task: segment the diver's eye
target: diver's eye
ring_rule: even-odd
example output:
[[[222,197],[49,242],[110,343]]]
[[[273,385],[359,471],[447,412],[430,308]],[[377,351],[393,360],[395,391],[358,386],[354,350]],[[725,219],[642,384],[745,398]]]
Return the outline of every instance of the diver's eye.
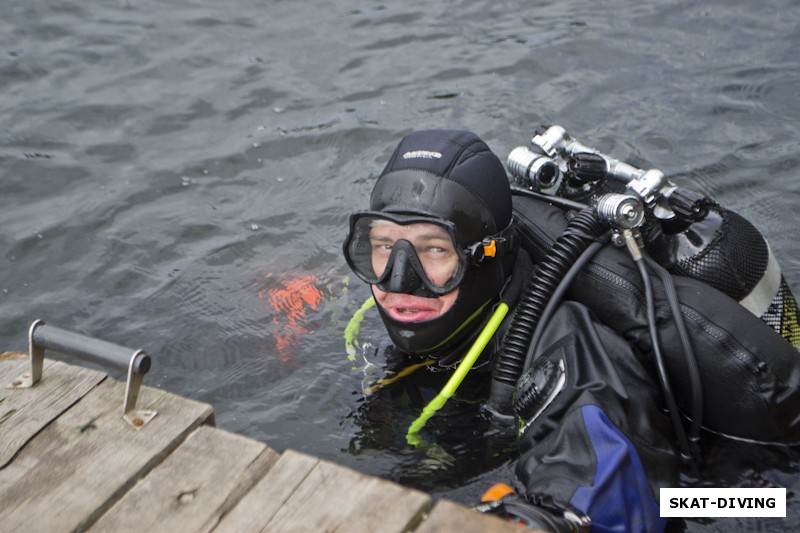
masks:
[[[392,250],[393,246],[392,244],[386,243],[374,243],[372,247],[374,252],[387,252]]]

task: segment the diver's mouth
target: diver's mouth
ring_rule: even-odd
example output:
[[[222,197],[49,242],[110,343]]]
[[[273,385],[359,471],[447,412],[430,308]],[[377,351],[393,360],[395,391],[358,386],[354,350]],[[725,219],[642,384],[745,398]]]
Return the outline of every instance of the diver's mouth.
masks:
[[[391,319],[398,322],[409,323],[431,320],[440,316],[452,306],[455,297],[450,296],[435,298],[416,296],[404,293],[391,293],[383,292],[373,285],[372,289],[376,302]]]
[[[432,319],[439,315],[439,311],[429,307],[423,307],[411,306],[407,307],[393,306],[388,309],[389,314],[394,319],[401,322],[417,322]]]

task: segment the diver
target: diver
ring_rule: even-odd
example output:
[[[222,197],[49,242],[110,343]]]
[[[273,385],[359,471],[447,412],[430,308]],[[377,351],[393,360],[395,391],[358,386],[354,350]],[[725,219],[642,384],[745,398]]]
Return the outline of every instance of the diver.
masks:
[[[407,381],[435,379],[442,390],[423,399],[428,403],[408,430],[407,442],[413,446],[449,433],[426,434],[426,422],[437,419],[446,426],[447,400],[468,390],[471,400],[481,400],[485,427],[509,427],[516,438],[514,494],[483,506],[481,510],[502,510],[530,526],[550,531],[608,530],[631,531],[663,531],[667,521],[659,516],[659,488],[678,486],[681,470],[703,458],[699,430],[743,440],[787,444],[800,442],[800,359],[796,347],[734,300],[701,281],[681,276],[638,276],[626,252],[609,244],[607,228],[576,204],[514,194],[503,163],[477,135],[462,130],[427,130],[410,133],[401,140],[373,187],[368,210],[353,212],[343,250],[348,265],[371,289],[373,300],[393,346],[377,350],[391,355],[392,377],[383,381],[387,389]],[[544,280],[554,252],[562,262],[577,262],[578,253],[568,255],[571,240],[582,240],[593,252],[565,292],[543,291]],[[666,310],[674,295],[680,299],[677,313]],[[695,347],[691,359],[683,354],[687,345]],[[473,438],[477,432],[468,430],[456,437]]]

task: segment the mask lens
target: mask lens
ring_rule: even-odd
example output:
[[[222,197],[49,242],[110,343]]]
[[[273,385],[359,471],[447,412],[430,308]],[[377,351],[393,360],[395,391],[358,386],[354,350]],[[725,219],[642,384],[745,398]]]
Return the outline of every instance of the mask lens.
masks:
[[[454,229],[445,224],[418,218],[405,220],[388,218],[371,215],[362,215],[355,219],[345,250],[349,255],[348,260],[356,273],[364,280],[372,284],[384,282],[391,276],[393,271],[404,272],[410,268],[426,278],[428,287],[443,294],[450,291],[456,287],[463,272],[463,260],[455,241]],[[398,260],[409,262],[402,268],[396,268]],[[403,244],[398,246],[399,241],[406,241],[410,246]],[[409,257],[412,249],[415,257]]]

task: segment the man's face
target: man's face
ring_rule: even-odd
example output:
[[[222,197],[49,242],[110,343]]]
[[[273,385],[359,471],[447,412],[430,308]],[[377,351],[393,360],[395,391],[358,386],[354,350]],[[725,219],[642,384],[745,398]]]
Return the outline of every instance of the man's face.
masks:
[[[413,246],[429,280],[435,284],[442,286],[452,277],[458,268],[459,259],[449,234],[445,229],[434,224],[422,223],[402,225],[386,220],[376,220],[370,231],[370,241],[372,253],[372,266],[377,276],[385,270],[395,242],[401,239],[409,241]],[[401,322],[416,322],[433,319],[443,314],[451,308],[458,294],[458,288],[437,298],[430,298],[415,296],[409,294],[385,292],[372,284],[372,292],[378,304],[394,319]]]

